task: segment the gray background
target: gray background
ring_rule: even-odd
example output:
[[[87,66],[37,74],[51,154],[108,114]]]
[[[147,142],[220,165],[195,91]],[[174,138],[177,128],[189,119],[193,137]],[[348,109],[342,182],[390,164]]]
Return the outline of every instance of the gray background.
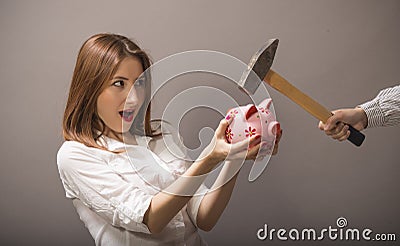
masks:
[[[62,143],[61,120],[76,56],[83,41],[97,32],[110,32],[121,33],[134,39],[147,51],[155,61],[177,52],[195,49],[208,49],[224,52],[247,62],[253,53],[269,38],[279,37],[281,41],[273,68],[297,86],[331,109],[354,106],[375,96],[379,90],[399,83],[400,28],[400,1],[358,0],[316,1],[112,1],[51,1],[0,1],[0,77],[1,81],[0,98],[1,131],[0,168],[0,245],[94,245],[93,241],[74,210],[70,201],[65,198],[56,167],[56,152]],[[250,167],[246,166],[241,173],[231,202],[215,228],[203,236],[212,245],[315,245],[311,242],[298,242],[258,241],[256,231],[266,223],[272,228],[321,228],[335,225],[338,217],[345,216],[351,228],[372,228],[374,232],[395,233],[400,241],[399,191],[399,127],[394,127],[366,130],[367,139],[360,149],[348,143],[339,143],[328,138],[316,128],[318,122],[285,97],[270,89],[277,116],[284,130],[279,155],[273,157],[262,177],[250,184],[247,180]],[[202,122],[189,114],[184,129],[195,129],[202,124],[215,125],[221,115],[204,111],[211,116]],[[185,138],[186,144],[196,146],[197,138]],[[185,88],[197,85],[197,80],[186,80]],[[210,81],[200,82],[215,84],[218,78],[210,76]],[[347,242],[348,245],[365,245],[366,242]],[[339,243],[326,240],[320,244],[332,245]],[[368,245],[385,245],[385,243],[372,242]],[[155,105],[155,115],[161,109]]]

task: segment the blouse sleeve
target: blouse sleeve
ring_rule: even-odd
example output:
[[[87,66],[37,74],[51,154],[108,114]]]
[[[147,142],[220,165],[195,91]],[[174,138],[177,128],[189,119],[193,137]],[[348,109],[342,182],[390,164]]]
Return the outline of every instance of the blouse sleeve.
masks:
[[[143,217],[149,206],[153,195],[146,194],[137,184],[125,181],[107,165],[106,161],[100,158],[87,147],[79,143],[70,141],[65,143],[60,149],[57,155],[57,162],[61,179],[67,192],[67,196],[78,198],[87,206],[100,216],[108,221],[114,226],[125,228],[127,230],[151,234],[149,230],[143,222]]]
[[[372,100],[358,106],[364,110],[367,116],[368,122],[367,128],[382,126],[392,126],[400,124],[400,85],[394,87],[385,89],[379,92],[379,94]]]

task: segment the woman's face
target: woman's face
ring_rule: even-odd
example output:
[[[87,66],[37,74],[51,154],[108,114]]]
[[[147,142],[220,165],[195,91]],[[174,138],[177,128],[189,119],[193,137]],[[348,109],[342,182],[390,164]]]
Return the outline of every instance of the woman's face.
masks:
[[[132,123],[144,101],[145,95],[145,87],[144,80],[135,81],[143,71],[142,65],[138,59],[133,57],[126,57],[120,64],[115,74],[111,80],[106,82],[106,86],[97,99],[97,111],[107,128],[105,134],[109,136],[109,129],[119,133],[127,132],[132,124]]]

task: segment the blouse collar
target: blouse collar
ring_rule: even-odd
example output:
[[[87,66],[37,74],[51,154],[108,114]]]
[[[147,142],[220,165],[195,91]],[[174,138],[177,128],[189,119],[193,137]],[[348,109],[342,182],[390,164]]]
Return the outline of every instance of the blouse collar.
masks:
[[[147,149],[149,142],[154,138],[147,136],[141,136],[137,135],[133,136],[135,137],[138,144],[127,144],[125,143],[109,137],[102,135],[97,141],[102,145],[106,147],[108,150],[113,151],[124,149],[128,146],[131,147],[135,147],[139,146],[146,147]]]

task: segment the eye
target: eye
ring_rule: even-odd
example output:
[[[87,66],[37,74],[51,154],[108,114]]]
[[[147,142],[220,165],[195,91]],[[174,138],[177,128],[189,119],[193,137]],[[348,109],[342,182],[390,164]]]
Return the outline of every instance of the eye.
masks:
[[[141,77],[137,79],[134,84],[135,87],[141,87],[145,86],[145,78]]]
[[[118,87],[124,87],[125,83],[123,80],[117,80],[119,81],[115,81],[112,85]]]

